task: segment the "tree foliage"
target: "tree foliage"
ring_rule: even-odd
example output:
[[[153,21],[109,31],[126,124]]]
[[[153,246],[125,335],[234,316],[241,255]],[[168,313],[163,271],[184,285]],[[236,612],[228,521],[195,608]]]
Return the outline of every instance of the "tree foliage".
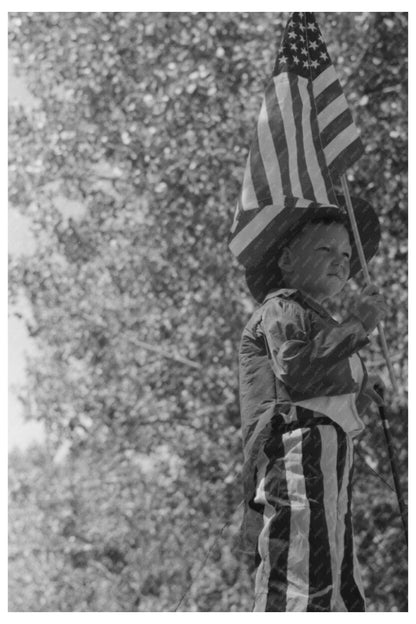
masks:
[[[38,245],[35,256],[10,257],[10,302],[23,293],[32,304],[28,329],[39,346],[39,356],[28,363],[28,387],[22,395],[27,417],[45,423],[48,445],[10,456],[10,609],[16,611],[172,611],[188,588],[179,610],[250,611],[253,569],[237,550],[242,459],[238,397],[237,350],[242,328],[254,307],[239,268],[227,248],[227,237],[259,106],[288,14],[278,13],[11,13],[9,25],[10,48],[16,71],[23,76],[38,105],[29,111],[15,103],[10,110],[10,204],[29,218]],[[407,17],[406,13],[318,13],[331,56],[336,64],[367,150],[349,176],[352,191],[373,202],[384,230],[381,248],[369,269],[390,303],[386,332],[400,386],[399,396],[387,396],[403,478],[406,473],[406,399],[407,109]],[[406,610],[406,557],[394,495],[367,466],[391,479],[376,413],[369,413],[367,433],[361,438],[356,474],[356,524],[370,610]],[[367,365],[388,379],[376,340],[367,351]],[[333,309],[341,315],[348,311],[350,296],[363,282],[358,277]],[[68,216],[68,205],[79,206],[78,217]]]

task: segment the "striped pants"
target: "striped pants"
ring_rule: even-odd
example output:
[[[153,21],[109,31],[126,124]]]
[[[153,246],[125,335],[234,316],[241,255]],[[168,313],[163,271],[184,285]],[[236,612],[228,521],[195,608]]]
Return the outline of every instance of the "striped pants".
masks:
[[[253,611],[285,611],[289,612],[324,611],[365,611],[365,603],[354,546],[351,511],[351,481],[353,466],[353,441],[337,424],[323,424],[300,428],[277,434],[265,445],[257,465],[256,508],[263,513],[263,528],[259,536],[256,557],[255,599]]]

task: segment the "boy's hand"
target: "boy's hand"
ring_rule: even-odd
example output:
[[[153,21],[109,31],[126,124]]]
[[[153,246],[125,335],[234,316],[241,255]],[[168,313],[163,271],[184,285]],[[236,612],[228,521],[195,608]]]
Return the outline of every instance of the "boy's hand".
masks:
[[[374,330],[378,324],[387,315],[387,304],[383,296],[379,294],[378,290],[375,286],[371,285],[366,287],[356,299],[355,305],[353,309],[353,315],[359,318],[368,334]]]
[[[383,381],[379,375],[375,374],[369,374],[367,380],[366,385],[360,392],[356,400],[356,406],[359,414],[361,415],[366,412],[371,403],[375,403],[379,407],[384,405],[384,400],[380,393],[384,390],[385,386]],[[377,392],[375,388],[378,388],[379,392]]]
[[[362,392],[371,399],[378,406],[384,406],[384,401],[383,394],[385,389],[385,385],[380,375],[376,374],[369,374],[367,381],[366,386]]]

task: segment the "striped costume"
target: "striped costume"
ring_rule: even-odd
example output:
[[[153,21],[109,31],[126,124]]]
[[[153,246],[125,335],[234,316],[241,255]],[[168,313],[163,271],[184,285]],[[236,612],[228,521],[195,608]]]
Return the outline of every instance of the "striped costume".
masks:
[[[351,515],[351,480],[353,465],[353,437],[362,431],[363,423],[359,415],[368,404],[360,391],[366,380],[365,366],[356,352],[369,342],[361,322],[354,318],[339,324],[317,303],[295,289],[281,289],[269,294],[260,308],[254,313],[243,332],[240,348],[240,397],[244,454],[244,481],[245,507],[242,534],[244,550],[253,554],[257,566],[254,611],[365,611],[365,603],[355,554]]]

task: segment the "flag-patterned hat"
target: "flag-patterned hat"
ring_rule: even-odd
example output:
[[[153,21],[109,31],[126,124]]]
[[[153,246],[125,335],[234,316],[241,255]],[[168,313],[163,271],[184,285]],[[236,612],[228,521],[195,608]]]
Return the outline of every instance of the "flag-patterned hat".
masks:
[[[293,13],[286,27],[271,79],[266,89],[246,167],[242,187],[229,237],[229,247],[240,263],[249,271],[260,265],[281,237],[280,230],[290,230],[288,223],[292,226],[312,210],[339,204],[334,186],[341,176],[363,154],[363,146],[316,20],[314,13]],[[366,215],[371,211],[370,224],[379,223],[375,214],[367,204]],[[364,247],[366,235],[371,235],[369,228],[362,229],[358,226]],[[360,219],[361,228],[366,224]]]

